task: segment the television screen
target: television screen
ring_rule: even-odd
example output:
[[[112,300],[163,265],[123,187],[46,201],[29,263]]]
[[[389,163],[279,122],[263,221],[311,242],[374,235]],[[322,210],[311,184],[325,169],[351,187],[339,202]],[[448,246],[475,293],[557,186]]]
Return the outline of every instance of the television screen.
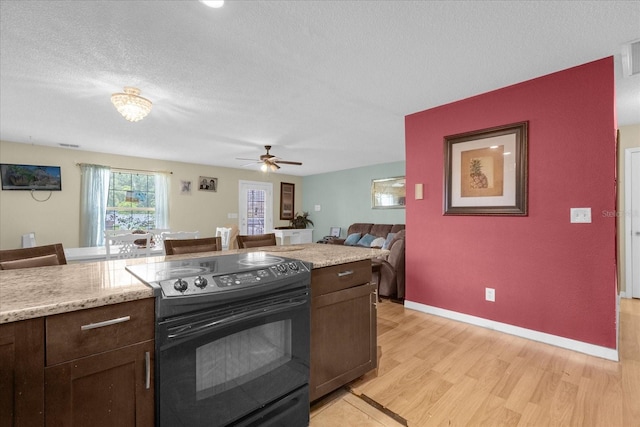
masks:
[[[44,166],[30,165],[8,164],[0,164],[0,176],[2,184],[2,190],[40,190],[61,191],[61,168],[58,166]]]

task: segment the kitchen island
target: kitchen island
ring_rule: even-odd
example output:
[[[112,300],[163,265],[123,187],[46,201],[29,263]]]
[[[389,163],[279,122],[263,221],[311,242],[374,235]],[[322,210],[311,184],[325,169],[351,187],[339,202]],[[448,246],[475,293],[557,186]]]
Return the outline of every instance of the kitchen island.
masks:
[[[81,408],[72,406],[75,375],[85,375],[80,383],[85,387],[99,387],[104,381],[103,375],[117,369],[128,373],[136,387],[109,397],[132,403],[124,410],[136,414],[127,418],[136,420],[134,425],[152,425],[153,413],[153,290],[125,271],[127,265],[193,258],[262,251],[272,255],[298,259],[312,264],[311,297],[311,362],[310,397],[314,400],[367,372],[376,366],[375,302],[374,287],[370,284],[371,274],[370,259],[385,252],[377,249],[346,247],[333,245],[305,244],[128,260],[121,260],[7,271],[0,271],[0,344],[4,346],[0,358],[3,371],[13,368],[15,376],[14,387],[4,387],[0,397],[0,407],[3,417],[26,420],[22,415],[29,412],[30,418],[23,425],[37,425],[71,419]],[[127,323],[102,328],[93,342],[74,330],[82,325],[98,322],[112,310],[116,319],[132,318]],[[114,424],[105,418],[99,425]]]
[[[311,264],[316,269],[364,260],[368,260],[387,252],[383,250],[335,245],[309,244],[268,247],[193,254],[118,260],[13,270],[0,270],[0,324],[100,306],[153,297],[152,290],[125,270],[126,265],[145,263],[161,262],[167,259],[177,259],[262,251],[270,254],[297,259]]]

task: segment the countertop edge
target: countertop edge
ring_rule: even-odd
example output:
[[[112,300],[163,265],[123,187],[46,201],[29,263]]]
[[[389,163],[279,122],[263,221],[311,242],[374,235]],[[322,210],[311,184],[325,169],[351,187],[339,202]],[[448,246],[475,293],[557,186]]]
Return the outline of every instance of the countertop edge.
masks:
[[[89,286],[85,289],[79,286],[68,290],[70,294],[68,298],[53,285],[52,275],[58,275],[57,283],[64,285],[66,281],[63,273],[79,275],[91,273],[95,274],[95,269],[107,276],[115,271],[124,272],[125,266],[131,263],[160,262],[166,260],[164,256],[122,261],[106,261],[83,264],[91,269],[84,270],[79,263],[73,269],[67,269],[63,266],[46,267],[18,270],[0,270],[0,275],[4,277],[0,282],[0,325],[8,323],[130,301],[153,297],[153,290],[145,284],[129,277],[129,285],[94,289]],[[311,264],[313,269],[327,267],[374,258],[389,251],[366,248],[357,248],[317,244],[304,244],[300,245],[254,248],[250,250],[235,250],[174,256],[170,258],[176,259],[261,251],[299,260]],[[23,291],[15,289],[6,283],[30,283],[43,289],[52,289],[50,293],[41,292],[40,298],[24,296]],[[47,268],[47,284],[40,280],[41,273],[45,273]],[[92,279],[87,277],[87,281]]]

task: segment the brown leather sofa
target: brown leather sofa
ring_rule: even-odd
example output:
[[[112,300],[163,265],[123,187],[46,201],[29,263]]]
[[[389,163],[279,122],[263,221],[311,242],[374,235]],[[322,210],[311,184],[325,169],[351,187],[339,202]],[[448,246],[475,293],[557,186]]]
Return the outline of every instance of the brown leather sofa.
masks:
[[[360,233],[361,236],[368,234],[378,237],[386,238],[389,233],[395,233],[406,228],[404,224],[383,224],[361,223],[355,223],[350,225],[347,232],[347,236],[356,233]],[[334,238],[326,242],[330,244],[344,244],[346,239]]]

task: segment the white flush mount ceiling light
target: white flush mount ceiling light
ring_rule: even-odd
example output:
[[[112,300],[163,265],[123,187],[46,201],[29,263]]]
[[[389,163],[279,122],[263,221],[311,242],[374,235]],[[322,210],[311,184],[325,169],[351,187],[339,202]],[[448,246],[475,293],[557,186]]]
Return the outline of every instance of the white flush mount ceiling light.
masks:
[[[214,8],[221,8],[224,4],[224,0],[200,0],[200,2],[209,7]]]
[[[147,116],[151,110],[152,106],[152,102],[145,98],[139,96],[140,90],[133,87],[124,87],[124,93],[116,93],[111,95],[111,101],[120,114],[127,120],[131,122],[136,122]]]

